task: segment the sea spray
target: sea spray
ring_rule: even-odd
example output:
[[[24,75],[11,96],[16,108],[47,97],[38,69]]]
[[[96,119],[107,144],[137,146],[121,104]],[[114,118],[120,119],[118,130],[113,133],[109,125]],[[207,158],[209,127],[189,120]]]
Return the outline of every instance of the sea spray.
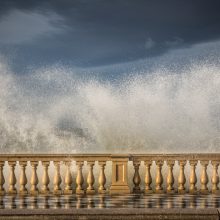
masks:
[[[116,82],[108,81],[102,81],[94,77],[83,78],[69,69],[58,65],[50,67],[37,69],[22,75],[14,74],[3,60],[0,64],[0,149],[1,153],[25,153],[29,152],[38,153],[70,153],[79,152],[83,153],[92,152],[103,153],[101,152],[121,153],[126,151],[130,153],[175,152],[217,152],[220,148],[220,66],[211,64],[194,64],[182,71],[178,70],[170,72],[168,69],[158,68],[155,72],[129,75]]]

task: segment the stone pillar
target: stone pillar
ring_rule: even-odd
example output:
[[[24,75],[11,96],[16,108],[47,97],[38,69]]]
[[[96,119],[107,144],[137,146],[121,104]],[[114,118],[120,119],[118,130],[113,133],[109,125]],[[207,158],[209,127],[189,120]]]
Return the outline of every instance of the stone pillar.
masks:
[[[20,189],[19,193],[22,195],[27,195],[28,193],[26,186],[27,182],[27,179],[25,171],[26,169],[27,163],[26,161],[23,161],[19,162],[21,168],[20,179]]]
[[[60,185],[62,181],[60,173],[60,162],[58,161],[54,161],[55,170],[54,179],[54,188],[53,193],[56,195],[61,195],[62,193],[62,191]]]
[[[176,193],[175,192],[173,185],[174,183],[173,168],[173,167],[175,163],[176,162],[172,160],[168,160],[167,163],[168,168],[167,183],[167,193],[172,194]]]
[[[186,163],[186,161],[184,160],[180,160],[179,162],[180,170],[178,180],[178,192],[179,194],[183,194],[186,193],[185,185],[186,179],[185,175],[184,170]]]
[[[213,170],[212,173],[212,193],[216,194],[220,194],[219,185],[218,187],[219,182],[219,178],[218,171],[219,162],[217,161],[212,161]]]
[[[17,194],[17,189],[16,191],[15,185],[17,181],[16,179],[15,172],[16,161],[10,161],[8,162],[10,169],[9,183],[9,187],[8,194]]]
[[[88,161],[87,163],[89,167],[88,177],[87,178],[87,182],[88,186],[86,192],[88,194],[95,194],[95,190],[93,185],[94,185],[95,180],[93,172],[93,167],[95,163],[94,161]]]
[[[135,171],[133,179],[134,186],[133,191],[133,193],[141,193],[141,190],[139,184],[140,186],[141,181],[140,174],[139,175],[139,170],[140,162],[138,161],[134,161],[133,163]]]
[[[71,162],[65,162],[66,168],[66,172],[64,182],[65,182],[64,193],[65,195],[69,195],[73,194],[72,183],[72,177],[70,169],[71,165]]]
[[[83,179],[82,169],[84,162],[85,161],[78,161],[76,162],[78,169],[76,180],[77,187],[76,190],[76,194],[84,194],[85,192],[83,188],[84,178]]]
[[[128,161],[129,159],[127,155],[127,157],[125,156],[115,155],[113,156],[112,157],[112,181],[110,189],[110,194],[123,194],[130,193],[130,189],[128,185],[127,178],[128,178],[127,173]]]
[[[3,174],[3,170],[4,164],[6,162],[0,161],[0,196],[5,195],[5,191],[4,187],[5,179]]]
[[[32,170],[32,174],[30,184],[31,182],[30,194],[33,195],[38,195],[39,191],[37,186],[38,182],[37,170],[38,162],[36,161],[32,162],[31,161]]]
[[[191,168],[190,175],[190,181],[189,179],[190,183],[189,192],[191,194],[197,194],[198,190],[197,192],[196,182],[197,184],[197,178],[195,170],[196,170],[197,161],[195,160],[191,160],[189,161],[190,165],[190,170]]]
[[[42,165],[44,170],[43,172],[42,181],[42,186],[41,193],[47,195],[50,193],[49,187],[48,186],[50,182],[49,176],[48,173],[48,168],[50,163],[49,161],[43,162],[45,161],[42,161]]]
[[[157,170],[156,175],[156,185],[155,192],[158,193],[164,193],[163,186],[162,188],[163,180],[162,171],[162,167],[164,163],[165,162],[158,160],[160,161],[156,161]]]
[[[201,186],[200,193],[203,194],[207,194],[209,193],[207,185],[209,180],[208,178],[207,171],[207,167],[209,163],[209,161],[200,161],[202,168],[201,176],[200,178]]]
[[[152,161],[145,161],[146,170],[145,179],[145,192],[146,194],[150,194],[153,193],[152,186],[151,188],[152,179],[150,170],[152,163]]]
[[[101,195],[102,194],[106,193],[105,182],[106,184],[106,178],[104,170],[105,170],[106,162],[104,161],[100,161],[99,163],[100,167],[99,182],[99,187],[98,191]]]

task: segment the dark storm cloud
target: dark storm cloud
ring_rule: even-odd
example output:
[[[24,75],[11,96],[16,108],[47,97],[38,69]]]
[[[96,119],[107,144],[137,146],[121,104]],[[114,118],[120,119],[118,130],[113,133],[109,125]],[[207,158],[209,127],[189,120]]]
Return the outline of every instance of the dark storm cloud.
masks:
[[[19,65],[28,59],[28,63],[50,63],[61,61],[82,67],[91,66],[96,66],[133,61],[147,57],[159,56],[170,50],[180,47],[189,47],[197,43],[212,41],[220,39],[220,0],[188,0],[184,1],[170,0],[162,1],[154,0],[87,0],[53,0],[49,1],[23,0],[0,0],[0,25],[4,21],[5,26],[13,25],[19,27],[16,22],[18,15],[27,27],[27,33],[21,31],[16,38],[16,33],[8,27],[1,29],[5,31],[3,34],[0,28],[0,49],[5,53],[10,53],[11,50],[21,54]],[[12,34],[7,39],[7,31]]]

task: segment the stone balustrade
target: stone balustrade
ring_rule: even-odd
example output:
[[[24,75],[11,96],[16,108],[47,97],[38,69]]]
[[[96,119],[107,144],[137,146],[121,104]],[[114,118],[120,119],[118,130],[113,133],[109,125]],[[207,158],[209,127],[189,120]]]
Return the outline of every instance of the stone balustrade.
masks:
[[[93,194],[97,193],[102,194],[108,193],[113,194],[139,193],[143,192],[147,194],[154,193],[183,194],[187,193],[194,194],[205,194],[212,193],[216,194],[220,193],[219,186],[219,181],[218,168],[220,160],[220,154],[128,154],[53,154],[49,155],[43,154],[0,154],[0,195],[10,194],[31,195],[35,195],[42,194],[46,195],[51,194],[59,195],[84,194]],[[106,187],[106,162],[111,161],[111,184],[109,188]],[[99,168],[99,175],[96,179],[94,173],[94,165],[98,162]],[[53,162],[54,167],[53,178],[52,180],[49,175],[49,169]],[[85,161],[88,168],[87,177],[84,176],[83,169]],[[61,172],[61,165],[65,165],[65,174],[62,179]],[[27,164],[31,167],[31,176],[26,174]],[[72,172],[73,166],[73,160],[77,168],[75,177]],[[140,175],[140,166],[145,167],[145,172],[144,176]],[[40,176],[37,172],[40,162],[43,169]],[[132,172],[128,171],[131,167],[129,163],[133,163]],[[133,187],[128,183],[131,178],[133,181]],[[187,165],[190,169],[186,176],[186,167]],[[98,189],[93,185],[96,181],[98,184]],[[208,173],[207,169],[208,165],[212,171]],[[174,175],[174,167],[179,173]],[[16,175],[16,171],[19,167],[19,174]],[[76,188],[73,187],[73,179],[75,182]],[[144,190],[140,184],[144,182]],[[52,189],[50,184],[51,180],[53,182]],[[166,174],[162,171],[166,168]],[[8,183],[6,188],[6,179]],[[156,166],[154,170],[152,166]],[[7,168],[7,172],[3,171]],[[133,173],[132,176],[127,175]]]

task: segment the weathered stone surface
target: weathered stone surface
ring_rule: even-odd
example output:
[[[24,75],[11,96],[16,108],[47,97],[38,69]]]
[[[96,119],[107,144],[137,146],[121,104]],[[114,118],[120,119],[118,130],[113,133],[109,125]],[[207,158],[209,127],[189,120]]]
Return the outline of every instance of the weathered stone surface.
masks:
[[[53,220],[57,219],[62,220],[107,220],[119,220],[117,219],[124,220],[122,219],[131,220],[142,220],[146,219],[147,220],[166,219],[175,220],[179,219],[190,220],[199,220],[197,219],[206,220],[219,220],[219,213],[217,209],[207,208],[209,209],[104,209],[106,210],[95,209],[91,210],[87,209],[75,209],[43,210],[39,209],[31,210],[25,209],[27,210],[0,210],[0,219],[11,220],[21,220],[19,219],[26,220],[38,220],[42,219],[47,220]]]

